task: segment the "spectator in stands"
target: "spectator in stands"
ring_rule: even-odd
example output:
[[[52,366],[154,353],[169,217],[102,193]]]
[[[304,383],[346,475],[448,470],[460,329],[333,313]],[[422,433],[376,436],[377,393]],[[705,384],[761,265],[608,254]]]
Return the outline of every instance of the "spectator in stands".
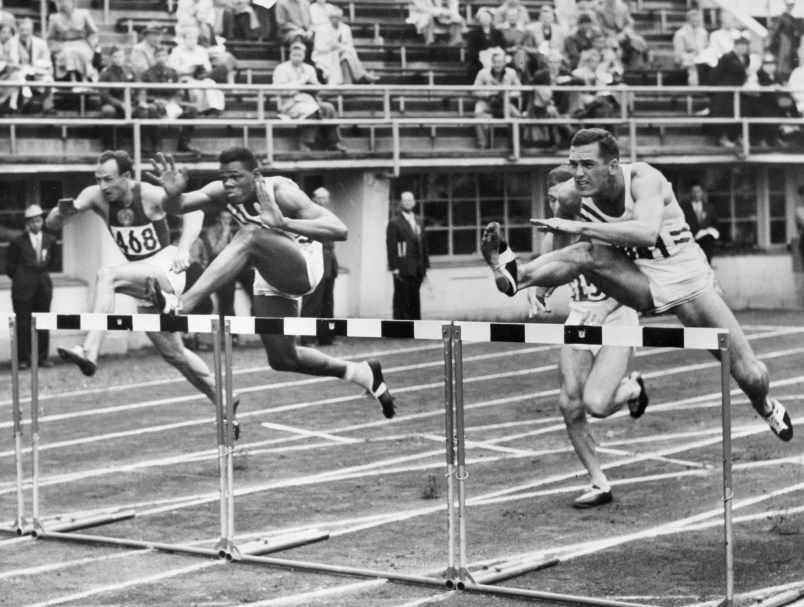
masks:
[[[769,118],[796,118],[798,114],[792,97],[787,93],[777,90],[784,85],[784,81],[780,78],[777,68],[777,61],[774,55],[768,54],[763,57],[761,68],[757,71],[757,85],[767,90],[757,93],[750,93],[745,96],[744,107],[745,116]],[[764,148],[771,146],[783,147],[787,145],[782,136],[782,128],[778,125],[762,124],[750,125],[751,140],[759,147]]]
[[[802,47],[802,36],[804,32],[804,25],[801,20],[793,16],[792,12],[795,6],[796,0],[785,0],[785,10],[774,20],[772,25],[768,50],[777,57],[778,65],[777,72],[782,80],[786,80],[794,69],[798,67],[800,54],[804,51]]]
[[[524,30],[530,22],[530,16],[526,7],[522,5],[520,0],[503,0],[500,5],[494,12],[494,24],[496,28],[504,23],[508,22],[508,11],[514,9],[517,14],[517,18],[516,22],[518,27]]]
[[[460,14],[458,0],[410,0],[408,5],[409,15],[405,22],[414,25],[417,32],[424,37],[425,44],[430,45],[435,43],[435,31],[438,24],[448,27],[449,36],[448,45],[455,46],[463,43],[462,34],[464,22]]]
[[[315,0],[310,6],[310,13],[312,26],[313,30],[317,30],[320,26],[329,24],[329,18],[330,12],[335,6],[325,0]]]
[[[597,23],[604,35],[616,38],[622,50],[623,63],[627,66],[633,66],[645,58],[647,48],[647,44],[644,38],[636,33],[633,20],[628,5],[622,0],[602,0],[601,4],[596,7]]]
[[[529,38],[525,45],[534,48],[540,57],[545,57],[551,51],[557,51],[563,55],[566,43],[567,33],[565,29],[557,22],[555,12],[552,6],[548,5],[543,5],[540,11],[538,20],[527,27]],[[544,62],[539,60],[537,68],[542,68]]]
[[[165,89],[143,89],[138,93],[139,101],[133,113],[135,118],[162,119],[173,121],[177,118],[194,119],[198,117],[198,107],[184,100],[184,89],[169,90]],[[147,84],[177,84],[181,81],[178,72],[167,65],[168,51],[166,47],[158,47],[155,52],[153,65],[140,74],[140,81]],[[143,126],[143,152],[147,154],[161,150],[163,127]],[[183,125],[180,130],[176,151],[197,154],[201,153],[189,146],[194,129],[193,125]]]
[[[176,31],[194,27],[199,33],[199,44],[204,47],[215,46],[216,42],[214,32],[216,21],[216,15],[213,0],[178,0],[176,8]]]
[[[500,31],[503,41],[503,48],[511,58],[511,64],[517,72],[520,80],[527,80],[529,72],[530,59],[531,55],[530,50],[526,46],[526,42],[528,35],[524,25],[521,25],[516,8],[510,8],[506,13],[506,20],[496,28]]]
[[[794,101],[796,107],[799,114],[804,114],[804,66],[799,66],[791,73],[787,83],[788,88],[791,89],[791,96]]]
[[[695,240],[704,252],[710,265],[715,245],[720,236],[718,228],[718,219],[715,207],[706,200],[705,191],[700,183],[695,182],[691,185],[689,201],[682,201],[680,205],[684,214],[685,220]]]
[[[578,20],[581,15],[586,15],[590,17],[593,23],[596,21],[596,15],[595,6],[592,0],[555,0],[554,4],[556,11],[557,17],[562,26],[569,32],[573,31],[577,28]]]
[[[747,80],[749,61],[749,40],[745,38],[738,38],[735,42],[732,50],[721,57],[709,76],[709,84],[713,86],[743,86]],[[722,93],[711,93],[710,98],[710,116],[729,118],[734,116],[734,95],[731,91]],[[729,124],[716,125],[715,133],[720,146],[731,148],[737,147],[741,126]]]
[[[376,82],[377,78],[367,72],[357,54],[354,44],[350,27],[342,22],[343,11],[333,5],[330,9],[329,23],[321,26],[316,31],[312,59],[315,65],[321,72],[328,85],[350,84],[354,83],[363,84]]]
[[[592,18],[586,14],[580,14],[578,20],[577,29],[566,39],[565,48],[565,56],[567,60],[569,69],[575,69],[578,65],[581,53],[586,50],[593,48],[595,37],[601,34],[595,26]]]
[[[281,42],[287,46],[300,40],[309,51],[312,47],[314,32],[310,11],[310,5],[309,0],[279,0],[275,6],[275,16]]]
[[[707,52],[709,65],[714,68],[721,57],[726,54],[732,51],[736,40],[744,37],[743,32],[739,29],[736,17],[732,14],[722,9],[720,16],[720,28],[711,33],[709,40],[709,45]]]
[[[0,24],[4,24],[7,23],[12,26],[16,30],[17,28],[17,23],[16,18],[13,13],[3,10],[4,4],[3,0],[0,0]]]
[[[98,29],[88,10],[75,8],[75,0],[57,0],[58,12],[50,16],[47,38],[48,44],[53,55],[57,80],[65,80],[77,82],[89,80],[94,81],[97,77],[97,71],[93,63],[98,45]]]
[[[336,117],[335,107],[330,103],[320,100],[309,93],[297,91],[283,91],[279,99],[278,108],[279,114],[295,120],[332,119]],[[304,63],[306,48],[302,42],[294,42],[290,48],[289,60],[277,65],[273,74],[273,84],[277,86],[287,85],[292,86],[317,85],[319,83],[315,70],[311,65]],[[346,152],[341,142],[337,125],[316,126],[311,125],[300,128],[300,145],[302,150],[308,152],[321,143],[328,149]]]
[[[535,87],[531,104],[528,113],[529,117],[536,118],[559,118],[567,114],[569,106],[569,94],[564,91],[554,91],[552,87],[568,85],[572,78],[570,72],[563,67],[564,61],[563,55],[556,50],[552,50],[547,53],[546,60],[546,67],[534,73],[529,83]],[[544,126],[531,127],[526,139],[535,145],[546,144],[551,147],[559,145],[564,138],[568,138],[569,132],[565,127],[549,126]]]
[[[617,100],[610,92],[603,90],[588,90],[576,93],[572,92],[569,97],[569,112],[572,117],[584,119],[595,118],[608,118],[614,115],[619,106]],[[601,67],[601,56],[597,49],[593,48],[582,52],[578,67],[572,71],[572,83],[582,86],[591,86],[600,87],[612,84],[614,80],[614,76]]]
[[[0,81],[7,83],[17,83],[22,85],[25,81],[21,67],[17,40],[14,36],[15,31],[12,25],[8,23],[0,23]],[[19,99],[21,92],[21,87],[9,87],[3,86],[0,90],[0,112],[15,114],[19,113],[20,107]],[[30,89],[26,88],[27,97],[31,96]]]
[[[187,28],[179,33],[178,43],[169,56],[168,65],[179,73],[181,81],[191,85],[201,82],[211,85],[215,83],[226,83],[229,77],[229,72],[223,64],[214,68],[211,66],[208,50],[198,44],[199,36],[198,30],[194,28]],[[210,115],[220,114],[225,108],[225,97],[223,91],[216,88],[194,89],[190,87],[189,95],[191,103],[196,106],[201,114]]]
[[[480,8],[475,15],[476,25],[469,30],[466,37],[467,50],[466,54],[468,82],[473,82],[480,70],[490,65],[490,56],[492,48],[502,48],[504,42],[501,34],[493,25],[493,13],[487,8]]]
[[[132,48],[130,56],[130,65],[135,72],[139,77],[144,72],[155,64],[155,56],[156,52],[161,46],[161,41],[163,33],[162,27],[157,22],[151,22],[142,30],[142,39]]]
[[[690,86],[697,86],[704,83],[699,76],[699,65],[704,64],[705,59],[703,54],[708,45],[709,39],[709,34],[701,22],[701,15],[699,9],[691,9],[686,12],[686,23],[676,31],[673,37],[674,57],[676,66],[687,71],[687,81]]]
[[[125,51],[118,47],[112,47],[109,52],[109,65],[100,74],[99,81],[106,83],[131,83],[136,82],[137,78],[131,67],[127,65]],[[126,117],[126,104],[125,89],[120,88],[114,89],[105,88],[100,90],[101,114],[104,119],[118,119]],[[102,145],[104,149],[115,149],[119,147],[115,139],[116,127],[110,128],[102,128]]]
[[[490,67],[482,69],[478,74],[474,83],[475,87],[497,87],[520,86],[521,82],[515,70],[506,66],[506,57],[503,50],[495,50],[492,54]],[[505,114],[505,98],[503,94],[487,90],[475,92],[475,96],[479,98],[476,103],[474,112],[476,118],[503,118]],[[481,124],[476,126],[477,143],[478,149],[486,149],[489,145],[489,127]],[[521,113],[513,101],[518,100],[519,94],[514,91],[511,95],[512,102],[508,104],[508,116],[513,117],[520,117]]]
[[[254,40],[259,40],[261,36],[259,16],[251,5],[251,0],[228,0],[227,4],[220,13],[216,30],[224,39],[241,41]]]
[[[596,70],[610,76],[609,84],[621,84],[625,70],[622,59],[622,50],[620,45],[616,38],[606,36],[602,34],[597,36],[593,40],[593,49],[597,50],[600,55],[600,64]]]
[[[19,60],[22,72],[26,81],[40,84],[53,82],[53,67],[49,49],[46,42],[33,34],[34,28],[33,21],[29,18],[20,20],[17,40]],[[31,91],[32,97],[23,97],[24,106],[22,110],[29,113],[40,112],[50,114],[54,112],[53,89],[45,87],[33,87]]]

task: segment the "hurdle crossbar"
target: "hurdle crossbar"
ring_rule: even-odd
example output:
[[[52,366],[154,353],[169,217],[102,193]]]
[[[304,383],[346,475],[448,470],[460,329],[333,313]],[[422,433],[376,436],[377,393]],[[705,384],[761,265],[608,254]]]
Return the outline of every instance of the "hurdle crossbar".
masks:
[[[221,480],[221,537],[214,549],[208,549],[185,545],[73,533],[78,530],[112,523],[133,518],[137,513],[132,510],[96,513],[85,517],[76,516],[67,521],[60,522],[57,518],[43,519],[40,514],[39,480],[40,474],[39,452],[40,432],[39,416],[41,412],[39,401],[37,342],[39,330],[126,331],[159,332],[189,332],[212,333],[216,336],[215,343],[220,344],[219,318],[211,316],[168,316],[152,314],[128,315],[114,315],[91,313],[67,315],[48,313],[34,313],[32,317],[31,444],[32,472],[32,500],[33,536],[37,538],[67,540],[177,552],[221,558],[221,546],[227,546],[229,541],[225,519],[227,500],[224,490],[225,486],[224,469],[219,469]],[[219,346],[214,352],[214,364],[216,371],[216,413],[219,459],[219,464],[224,461],[225,453],[223,442],[225,418],[222,406],[222,392],[220,379],[221,354]]]

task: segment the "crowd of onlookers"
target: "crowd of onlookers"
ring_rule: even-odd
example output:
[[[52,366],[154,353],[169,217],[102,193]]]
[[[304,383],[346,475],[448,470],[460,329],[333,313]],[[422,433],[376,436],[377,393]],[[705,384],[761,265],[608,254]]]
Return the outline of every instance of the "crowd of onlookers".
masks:
[[[217,85],[235,83],[239,65],[226,42],[260,40],[283,46],[283,61],[274,68],[273,84],[289,87],[276,95],[278,116],[312,122],[300,130],[300,148],[344,151],[335,124],[314,124],[313,119],[336,119],[335,107],[320,95],[293,89],[297,86],[374,83],[378,78],[363,65],[341,7],[324,0],[278,0],[271,2],[244,0],[177,0],[172,3],[175,21],[167,32],[163,23],[149,23],[140,33],[140,40],[129,52],[119,47],[100,49],[97,27],[88,9],[76,7],[76,0],[55,0],[43,38],[36,37],[31,19],[16,20],[0,3],[0,79],[11,85],[0,88],[0,113],[53,113],[53,90],[45,84],[54,80],[75,82],[74,92],[92,92],[92,82],[143,83],[129,96],[121,89],[100,89],[101,115],[118,119],[130,114],[137,118],[170,119],[218,115],[226,109],[226,95]],[[479,87],[474,114],[478,117],[568,118],[566,123],[523,128],[523,144],[552,148],[572,136],[572,119],[604,119],[618,115],[630,98],[605,88],[622,83],[625,73],[651,60],[648,44],[638,30],[628,0],[555,0],[532,11],[520,0],[489,0],[489,6],[469,10],[457,0],[409,0],[407,21],[421,36],[423,45],[465,45],[467,81]],[[789,95],[759,87],[804,86],[804,68],[801,64],[804,22],[793,15],[795,0],[785,0],[785,11],[771,22],[768,40],[751,39],[731,13],[720,11],[720,27],[710,33],[705,27],[700,9],[687,10],[685,23],[673,35],[674,64],[690,85],[749,86],[741,98],[743,115],[781,118],[799,116],[804,106],[804,93]],[[738,146],[741,127],[724,121],[734,113],[734,94],[712,93],[704,113],[725,122],[709,128],[722,146]],[[752,126],[752,141],[759,145],[785,145],[785,132],[771,125]],[[148,152],[160,148],[162,128],[145,128],[143,144]],[[180,130],[177,150],[191,152],[192,126]],[[534,87],[523,94],[500,95],[492,89],[509,85]],[[488,128],[477,127],[477,145],[482,148],[490,146]],[[105,129],[104,146],[116,146],[114,129]],[[174,91],[147,87],[158,83],[178,85]],[[575,85],[580,88],[556,91],[554,87]]]

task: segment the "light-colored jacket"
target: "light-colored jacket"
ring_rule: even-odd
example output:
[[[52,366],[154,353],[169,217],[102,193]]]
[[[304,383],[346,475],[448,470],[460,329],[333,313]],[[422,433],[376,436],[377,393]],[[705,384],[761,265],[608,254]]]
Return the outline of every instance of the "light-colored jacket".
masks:
[[[685,24],[675,32],[673,39],[674,55],[676,64],[681,67],[689,67],[695,64],[698,57],[707,47],[709,42],[709,36],[707,30],[703,27],[694,28],[689,24]]]

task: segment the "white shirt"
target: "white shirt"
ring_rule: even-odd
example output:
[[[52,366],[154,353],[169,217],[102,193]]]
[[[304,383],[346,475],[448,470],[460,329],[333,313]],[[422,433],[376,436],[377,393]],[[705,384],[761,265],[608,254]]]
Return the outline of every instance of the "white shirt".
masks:
[[[30,241],[31,239],[32,246],[36,255],[37,262],[42,262],[42,253],[41,249],[42,241],[42,233],[40,232],[36,234],[29,232]]]
[[[415,219],[415,214],[412,212],[404,212],[403,210],[402,214],[408,222],[410,224],[411,228],[415,234],[418,234],[418,225]]]

